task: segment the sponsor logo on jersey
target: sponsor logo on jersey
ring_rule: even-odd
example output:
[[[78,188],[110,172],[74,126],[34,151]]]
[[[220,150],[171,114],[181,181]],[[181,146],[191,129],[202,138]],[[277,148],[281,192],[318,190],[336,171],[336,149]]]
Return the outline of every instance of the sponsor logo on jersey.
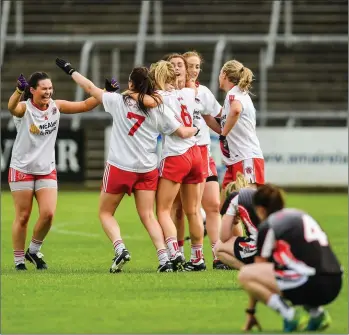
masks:
[[[30,128],[30,132],[33,134],[38,135],[40,134],[40,130],[39,129],[35,124],[31,124]]]

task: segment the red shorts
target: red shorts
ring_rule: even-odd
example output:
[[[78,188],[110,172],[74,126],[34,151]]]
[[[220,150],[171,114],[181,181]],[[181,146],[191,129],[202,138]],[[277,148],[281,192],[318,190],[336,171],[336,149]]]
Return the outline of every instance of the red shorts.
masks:
[[[209,159],[209,176],[218,176],[216,165],[214,160],[213,157],[210,156]]]
[[[201,145],[203,146],[199,146],[199,148],[201,152],[202,159],[203,175],[204,179],[206,179],[209,175],[209,155],[208,146],[206,145]]]
[[[182,155],[176,156],[169,156],[163,159],[160,164],[160,177],[179,183],[186,184],[198,184],[204,182],[202,160],[201,152],[198,146],[195,145]]]
[[[231,182],[236,180],[236,176],[237,172],[241,172],[250,183],[255,183],[260,185],[264,185],[264,159],[258,158],[251,158],[238,162],[235,164],[228,166],[226,171],[222,185],[223,189]]]
[[[102,190],[106,193],[116,194],[125,193],[129,195],[135,190],[147,190],[156,191],[158,183],[158,168],[148,172],[142,173],[133,172],[122,170],[114,166],[107,163],[105,168],[103,177]]]
[[[52,179],[57,181],[57,173],[55,168],[51,173],[50,173],[46,175],[37,175],[24,173],[10,167],[9,169],[8,178],[8,182],[14,182],[33,181],[45,179]]]

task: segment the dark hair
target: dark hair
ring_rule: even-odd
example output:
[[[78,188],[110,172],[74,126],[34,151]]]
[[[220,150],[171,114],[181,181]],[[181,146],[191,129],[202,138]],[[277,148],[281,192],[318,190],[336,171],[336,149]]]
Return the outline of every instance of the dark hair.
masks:
[[[29,77],[28,84],[29,84],[26,88],[24,92],[23,99],[25,101],[33,97],[32,93],[30,92],[30,88],[32,87],[36,89],[38,85],[39,81],[47,79],[51,79],[50,78],[47,73],[43,72],[35,72]]]
[[[284,208],[285,204],[283,192],[281,189],[271,184],[266,184],[259,187],[253,196],[253,200],[254,206],[259,206],[264,207],[266,211],[268,216],[275,212],[276,212]]]
[[[152,81],[149,75],[149,70],[145,67],[137,67],[132,70],[129,79],[134,85],[133,92],[139,93],[137,100],[138,107],[144,114],[148,115],[149,108],[145,107],[144,100],[145,95],[151,96],[157,103],[159,105],[161,104],[161,100],[159,96],[155,92],[155,86]],[[132,98],[127,94],[123,95],[124,102]]]

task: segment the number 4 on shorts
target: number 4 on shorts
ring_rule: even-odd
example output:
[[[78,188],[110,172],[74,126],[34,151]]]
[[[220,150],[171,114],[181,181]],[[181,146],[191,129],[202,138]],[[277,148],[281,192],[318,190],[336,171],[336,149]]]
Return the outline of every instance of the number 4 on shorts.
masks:
[[[129,136],[133,136],[134,134],[145,120],[145,117],[131,112],[128,112],[127,114],[127,118],[130,119],[136,119],[137,121],[130,130],[128,134]]]

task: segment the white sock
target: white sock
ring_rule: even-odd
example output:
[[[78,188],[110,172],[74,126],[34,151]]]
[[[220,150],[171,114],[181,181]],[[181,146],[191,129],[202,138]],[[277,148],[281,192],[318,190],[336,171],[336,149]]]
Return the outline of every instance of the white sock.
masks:
[[[22,264],[26,263],[25,262],[25,254],[24,250],[14,250],[14,259],[15,265]]]
[[[184,240],[178,240],[179,251],[184,255]]]
[[[292,320],[295,314],[295,311],[293,307],[288,306],[278,294],[273,294],[267,303],[268,306],[280,314],[281,314],[283,318],[289,321]]]
[[[116,255],[120,255],[125,248],[125,246],[122,239],[118,239],[120,240],[116,240],[113,242],[114,250]]]
[[[203,246],[202,244],[198,244],[194,245],[192,243],[191,248],[191,256],[190,261],[193,263],[197,263],[201,261],[202,258],[203,260]]]
[[[164,265],[165,263],[169,261],[169,257],[167,251],[167,249],[158,249],[157,252],[157,254],[159,262],[160,265]]]
[[[36,254],[40,251],[43,241],[41,241],[37,240],[33,238],[32,239],[29,246],[29,252],[32,254]]]
[[[174,237],[168,237],[165,241],[168,249],[170,253],[170,258],[173,258],[179,250],[178,243],[177,239]]]

